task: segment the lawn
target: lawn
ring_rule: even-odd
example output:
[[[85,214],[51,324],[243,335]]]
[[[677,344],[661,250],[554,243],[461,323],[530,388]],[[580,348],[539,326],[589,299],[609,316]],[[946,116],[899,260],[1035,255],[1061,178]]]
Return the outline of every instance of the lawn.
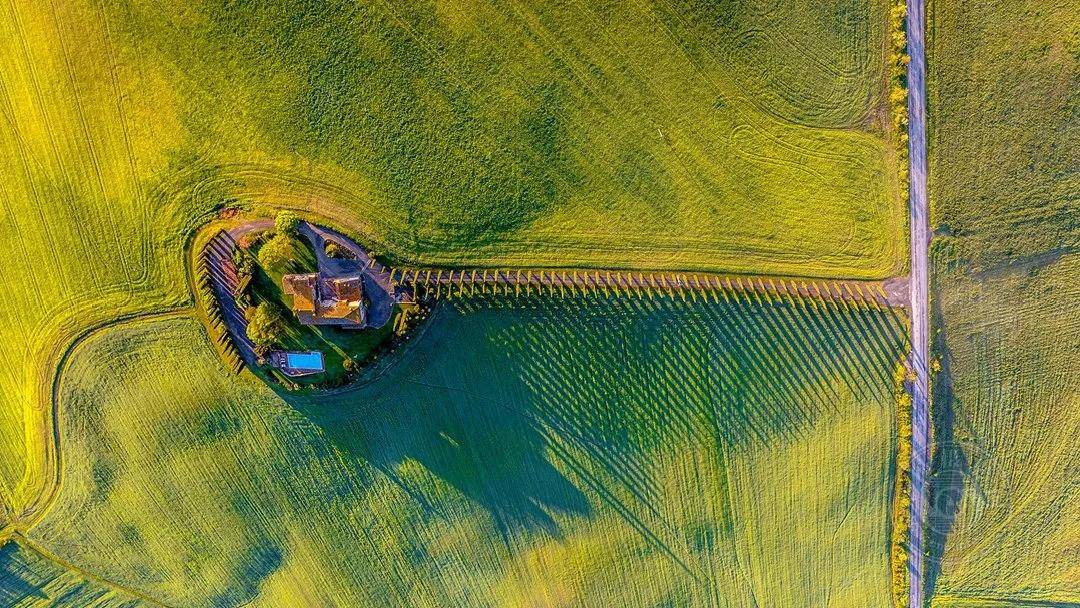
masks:
[[[1080,33],[1080,9],[1067,3],[993,1],[976,4],[953,0],[931,0],[933,26],[928,38],[928,96],[931,157],[929,178],[935,228],[956,248],[955,258],[982,268],[1060,249],[1080,249],[1080,174],[1077,170],[1077,151],[1080,147]]]
[[[935,606],[949,606],[968,598],[1080,602],[1076,554],[1080,533],[1075,525],[1080,515],[1080,258],[1072,255],[1048,266],[985,277],[940,272],[936,284],[940,301],[943,340],[937,349],[947,364],[945,377],[951,390],[940,391],[936,401],[938,450],[931,524],[936,580]]]
[[[175,605],[288,605],[301,601],[358,606],[658,606],[832,605],[889,607],[888,529],[894,425],[890,389],[904,329],[890,313],[784,304],[617,301],[589,297],[566,301],[461,299],[437,308],[427,329],[391,366],[356,391],[314,401],[225,375],[196,321],[177,319],[134,324],[93,337],[72,361],[62,387],[65,482],[59,500],[31,537],[74,563]]]
[[[175,306],[189,300],[182,262],[185,231],[225,195],[200,165],[172,154],[187,136],[168,111],[171,95],[154,67],[140,64],[128,49],[105,37],[101,16],[75,3],[10,2],[0,7],[0,178],[0,254],[5,262],[0,286],[0,340],[8,350],[0,367],[0,523],[35,502],[51,478],[48,439],[51,435],[48,411],[53,375],[63,350],[81,331],[126,313]]]
[[[940,329],[935,350],[944,363],[935,397],[935,474],[930,518],[933,606],[1073,605],[1080,602],[1076,553],[1080,538],[1074,523],[1080,519],[1080,263],[1080,175],[1076,170],[1076,150],[1080,149],[1080,66],[1080,10],[1071,5],[1036,2],[992,2],[979,4],[934,0],[929,51],[931,196],[937,233],[934,258],[935,322]]]
[[[894,150],[884,139],[884,2],[667,4],[531,2],[526,5],[492,2],[363,4],[332,0],[265,5],[207,2],[178,5],[144,2],[117,11],[115,30],[150,60],[169,67],[183,99],[199,105],[192,134],[220,146],[214,157],[247,163],[254,156],[244,145],[257,145],[259,153],[292,162],[287,181],[327,182],[327,193],[299,193],[294,203],[361,222],[391,257],[431,263],[460,264],[675,267],[810,275],[882,277],[901,272],[905,215],[897,193]],[[215,116],[234,116],[244,121],[244,137],[238,140],[233,125]]]
[[[0,149],[1,209],[0,252],[5,260],[0,337],[11,350],[0,371],[0,523],[38,509],[52,482],[49,403],[54,372],[66,347],[88,328],[125,314],[191,304],[182,264],[185,238],[223,200],[317,210],[393,259],[422,263],[611,265],[863,277],[894,275],[902,268],[904,217],[896,190],[894,151],[882,136],[884,2],[610,5],[408,4],[304,3],[72,2],[8,2],[0,11]]]

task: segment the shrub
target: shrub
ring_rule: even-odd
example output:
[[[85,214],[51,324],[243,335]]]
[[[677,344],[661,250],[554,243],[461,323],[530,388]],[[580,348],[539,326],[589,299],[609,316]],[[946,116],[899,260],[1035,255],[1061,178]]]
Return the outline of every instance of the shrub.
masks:
[[[278,234],[293,236],[298,235],[299,219],[296,214],[290,211],[280,211],[275,218],[275,229]]]
[[[283,326],[277,312],[268,303],[263,302],[256,307],[247,326],[247,336],[256,346],[267,347],[280,341],[283,336]]]
[[[898,446],[896,460],[895,501],[893,507],[893,525],[891,554],[892,590],[895,605],[900,606],[907,605],[909,582],[907,568],[910,533],[911,476],[910,463],[912,444],[911,411],[912,403],[904,384],[910,374],[902,364],[895,367],[893,379],[893,393],[896,410]]]
[[[343,248],[336,243],[332,241],[328,241],[325,246],[324,251],[327,257],[339,259],[345,257],[344,253]]]
[[[265,269],[283,271],[287,270],[295,256],[295,248],[292,238],[284,234],[278,234],[260,248],[258,255],[259,262]]]
[[[249,275],[253,273],[254,269],[254,262],[252,256],[244,255],[240,263],[237,268],[239,273],[242,275]]]

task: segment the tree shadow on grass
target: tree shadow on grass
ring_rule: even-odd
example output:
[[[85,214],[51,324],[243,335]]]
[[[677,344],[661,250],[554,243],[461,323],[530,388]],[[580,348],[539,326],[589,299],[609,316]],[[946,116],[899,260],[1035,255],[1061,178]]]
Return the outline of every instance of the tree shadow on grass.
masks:
[[[49,600],[38,580],[33,580],[39,578],[32,569],[33,565],[27,558],[24,551],[16,542],[10,541],[0,546],[0,605],[7,606],[13,606],[29,600]]]
[[[503,383],[504,368],[480,366],[467,371],[456,367],[455,344],[445,341],[450,333],[436,326],[421,339],[427,343],[418,345],[375,385],[331,396],[300,397],[284,392],[281,396],[318,428],[345,455],[371,464],[404,490],[429,514],[439,514],[441,500],[400,471],[406,463],[415,462],[491,514],[495,526],[507,540],[522,531],[541,530],[558,538],[555,514],[590,515],[591,508],[584,494],[550,463],[545,454],[545,441],[523,409],[513,403],[515,396],[485,389]],[[432,368],[468,375],[464,382],[423,373]]]
[[[263,584],[282,566],[285,556],[283,547],[268,539],[264,539],[261,543],[248,547],[241,557],[237,567],[239,575],[235,579],[241,583],[231,588],[225,589],[210,601],[211,605],[220,606],[242,606],[259,597]]]
[[[925,597],[932,598],[942,570],[945,547],[956,518],[970,470],[969,453],[971,447],[957,440],[955,429],[954,395],[951,368],[952,361],[951,352],[946,342],[947,333],[939,302],[936,298],[931,305],[935,326],[943,329],[934,336],[933,351],[940,357],[941,369],[935,376],[932,397],[932,415],[934,450],[931,459],[928,505],[926,578],[924,584]]]

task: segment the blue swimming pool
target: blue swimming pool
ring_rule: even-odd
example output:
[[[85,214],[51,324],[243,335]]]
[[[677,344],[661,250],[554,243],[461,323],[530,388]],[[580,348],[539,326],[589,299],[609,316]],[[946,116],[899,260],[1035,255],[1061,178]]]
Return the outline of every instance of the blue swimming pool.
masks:
[[[323,371],[323,358],[321,353],[316,351],[310,352],[292,352],[286,353],[286,365],[290,368],[298,370],[312,370]]]

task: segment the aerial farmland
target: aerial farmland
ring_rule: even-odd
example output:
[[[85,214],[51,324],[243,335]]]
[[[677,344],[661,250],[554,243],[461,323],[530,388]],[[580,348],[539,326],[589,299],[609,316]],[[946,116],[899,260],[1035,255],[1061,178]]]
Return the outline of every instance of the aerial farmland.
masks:
[[[1077,288],[1080,10],[1035,2],[966,4],[949,0],[798,2],[555,2],[288,0],[276,2],[10,1],[0,7],[1,335],[9,349],[0,367],[0,606],[835,607],[1078,606],[1080,293]]]

